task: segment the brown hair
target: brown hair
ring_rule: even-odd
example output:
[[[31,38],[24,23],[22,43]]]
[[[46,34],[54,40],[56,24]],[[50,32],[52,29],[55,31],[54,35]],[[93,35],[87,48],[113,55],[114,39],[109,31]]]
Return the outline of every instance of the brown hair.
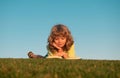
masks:
[[[68,26],[66,26],[62,24],[58,24],[56,25],[55,25],[52,27],[51,32],[48,38],[48,44],[47,48],[53,53],[54,53],[58,50],[53,46],[52,42],[53,44],[55,37],[62,36],[62,37],[66,37],[66,42],[64,47],[63,48],[64,51],[68,51],[72,45],[74,43],[73,38],[71,34],[71,33],[67,27]]]
[[[31,51],[29,52],[28,53],[28,57],[31,58],[32,58],[31,55],[32,54],[34,53]]]

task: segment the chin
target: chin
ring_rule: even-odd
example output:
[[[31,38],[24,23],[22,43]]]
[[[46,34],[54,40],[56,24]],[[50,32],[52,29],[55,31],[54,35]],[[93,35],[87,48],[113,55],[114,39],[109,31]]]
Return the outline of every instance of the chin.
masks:
[[[62,48],[64,46],[62,45],[60,46],[58,46]]]

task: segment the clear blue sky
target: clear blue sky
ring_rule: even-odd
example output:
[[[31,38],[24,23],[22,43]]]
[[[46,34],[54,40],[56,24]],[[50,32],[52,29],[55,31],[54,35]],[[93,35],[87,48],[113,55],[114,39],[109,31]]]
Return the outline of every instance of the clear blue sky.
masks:
[[[71,32],[74,38],[75,44],[76,55],[84,59],[105,59],[120,60],[120,0],[0,0],[0,58],[28,58],[27,53],[28,51],[32,51],[36,54],[38,54],[45,55],[47,52],[46,48],[48,36],[53,25],[58,24],[63,24],[67,25]]]

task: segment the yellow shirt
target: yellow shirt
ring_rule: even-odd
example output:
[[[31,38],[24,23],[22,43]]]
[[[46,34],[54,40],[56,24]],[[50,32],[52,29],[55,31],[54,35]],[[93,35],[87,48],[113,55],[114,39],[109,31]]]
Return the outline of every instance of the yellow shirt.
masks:
[[[66,53],[68,53],[68,57],[71,58],[77,57],[75,55],[74,43],[71,47]],[[47,57],[51,56],[55,56],[54,55],[49,49],[48,52]]]

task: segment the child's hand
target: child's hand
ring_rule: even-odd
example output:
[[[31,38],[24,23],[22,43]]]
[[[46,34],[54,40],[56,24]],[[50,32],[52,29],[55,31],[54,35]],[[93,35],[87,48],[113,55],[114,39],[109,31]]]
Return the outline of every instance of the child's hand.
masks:
[[[59,48],[54,42],[53,45],[53,46],[57,48],[58,50],[58,52],[63,52],[63,50],[60,46]]]
[[[67,53],[65,53],[61,47],[59,47],[54,43],[53,42],[53,46],[57,48],[58,50],[57,54],[56,55],[61,57],[66,58],[68,57]]]
[[[62,57],[63,58],[68,58],[68,57],[67,53],[63,52],[59,52],[55,55]]]
[[[53,42],[53,46],[57,48],[58,50],[63,48],[58,47],[55,43],[54,44]]]

